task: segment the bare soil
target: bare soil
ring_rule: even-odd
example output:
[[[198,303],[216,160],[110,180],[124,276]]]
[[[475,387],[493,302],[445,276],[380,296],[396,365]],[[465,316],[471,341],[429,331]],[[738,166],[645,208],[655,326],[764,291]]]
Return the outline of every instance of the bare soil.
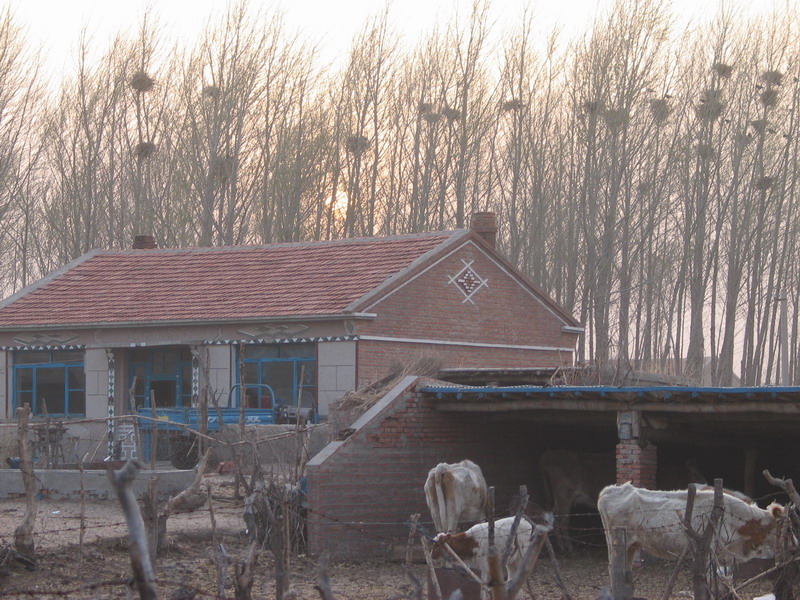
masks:
[[[24,502],[20,500],[0,501],[0,598],[131,598],[127,583],[131,573],[125,522],[116,500],[86,502],[84,509],[83,541],[81,545],[81,503],[49,500],[39,501],[36,534],[38,569],[30,570],[10,558],[2,562],[4,548],[13,547],[14,530],[24,515]],[[168,522],[168,542],[166,552],[157,560],[156,569],[160,597],[174,599],[215,598],[218,578],[212,557],[215,550],[208,508],[193,513],[171,516]],[[381,600],[413,596],[414,585],[401,562],[347,562],[333,560],[328,572],[334,594],[340,600]],[[215,476],[205,479],[212,488],[217,533],[231,558],[225,597],[233,598],[233,565],[244,557],[248,543],[242,518],[242,503],[234,499],[232,477]],[[583,550],[571,557],[558,556],[557,563],[573,600],[595,600],[609,583],[605,550],[596,547]],[[646,564],[635,572],[635,590],[638,597],[660,600],[675,566],[662,561],[654,561]],[[539,600],[561,600],[563,593],[556,581],[554,563],[543,555],[528,583],[529,587],[521,597]],[[320,597],[316,590],[318,567],[316,559],[302,555],[290,557],[290,587],[300,599]],[[253,598],[275,598],[274,561],[270,551],[265,551],[259,556]],[[680,572],[670,598],[691,598],[688,574]],[[410,570],[424,586],[427,579],[426,564],[414,563]],[[751,598],[766,592],[762,587],[748,592],[742,598]]]

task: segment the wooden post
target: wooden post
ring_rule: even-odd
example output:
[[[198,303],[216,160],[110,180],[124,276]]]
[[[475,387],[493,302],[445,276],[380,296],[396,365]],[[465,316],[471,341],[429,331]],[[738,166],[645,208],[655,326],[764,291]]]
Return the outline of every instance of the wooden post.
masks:
[[[414,539],[417,532],[417,525],[421,514],[417,513],[410,516],[410,528],[406,552],[405,563],[406,567],[410,565],[412,561],[412,555]]]
[[[423,553],[427,564],[431,583],[435,596],[436,600],[442,600],[442,594],[431,556],[431,550],[428,541],[424,536],[420,536],[421,545],[423,549]]]
[[[22,475],[26,498],[26,507],[22,522],[15,530],[15,550],[34,561],[35,558],[35,547],[33,531],[37,513],[37,484],[32,462],[32,456],[28,434],[28,419],[31,413],[30,405],[26,404],[22,407],[17,409],[17,414],[19,419],[18,432],[18,441],[20,461],[20,468]]]
[[[488,509],[488,541],[489,545],[487,558],[489,578],[488,585],[490,589],[493,600],[507,600],[507,593],[504,569],[503,569],[501,556],[495,542],[494,512],[495,504],[495,489],[493,486],[489,488]]]
[[[552,527],[548,527],[536,525],[532,532],[528,547],[523,558],[520,566],[512,576],[509,582],[504,588],[508,600],[514,600],[521,590],[523,584],[525,583],[535,567],[543,545]]]
[[[156,467],[157,444],[158,436],[158,424],[159,424],[155,401],[155,394],[152,389],[150,394],[151,410],[151,416],[153,420],[151,432],[151,471],[156,472]]]
[[[625,528],[617,527],[612,530],[612,564],[610,565],[612,594],[614,600],[624,600],[633,597],[633,580],[632,573],[627,566],[627,553],[626,532]]]
[[[85,490],[84,469],[82,461],[79,465],[80,475],[80,521],[79,544],[79,557],[81,568],[83,564],[83,551],[85,531],[86,527],[85,522]]]
[[[276,574],[276,600],[282,600],[284,593],[288,592],[289,588],[289,560],[291,540],[290,534],[289,521],[290,512],[288,499],[284,498],[281,506],[282,518],[281,525],[282,529],[280,554],[281,556],[279,563],[279,570]]]

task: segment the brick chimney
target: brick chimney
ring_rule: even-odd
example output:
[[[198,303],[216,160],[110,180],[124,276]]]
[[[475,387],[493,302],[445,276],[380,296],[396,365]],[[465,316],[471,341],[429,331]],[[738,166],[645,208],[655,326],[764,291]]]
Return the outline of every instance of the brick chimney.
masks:
[[[477,212],[472,214],[471,229],[477,234],[493,248],[496,248],[497,226],[496,214],[493,212]]]
[[[135,249],[155,249],[158,247],[155,241],[154,236],[140,235],[135,236],[132,248]]]

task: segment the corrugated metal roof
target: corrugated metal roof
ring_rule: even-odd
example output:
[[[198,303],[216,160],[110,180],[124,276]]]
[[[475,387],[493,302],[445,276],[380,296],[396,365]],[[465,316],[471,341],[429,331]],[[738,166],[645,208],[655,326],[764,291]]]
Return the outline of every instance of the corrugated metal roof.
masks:
[[[471,386],[463,385],[431,384],[422,386],[418,390],[430,396],[450,410],[463,410],[472,412],[495,411],[500,407],[506,410],[525,410],[533,408],[557,408],[562,405],[573,410],[623,410],[627,409],[670,410],[712,410],[715,405],[739,406],[744,410],[753,411],[762,406],[770,412],[779,407],[783,410],[800,413],[800,387],[790,386],[726,387],[654,386],[535,386],[529,385],[507,386]]]

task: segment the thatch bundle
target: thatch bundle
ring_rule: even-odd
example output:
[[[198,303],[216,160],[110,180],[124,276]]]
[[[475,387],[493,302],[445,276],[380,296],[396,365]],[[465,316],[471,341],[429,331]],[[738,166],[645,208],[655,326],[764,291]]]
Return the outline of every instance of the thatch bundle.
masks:
[[[397,363],[391,369],[389,375],[377,381],[365,385],[356,390],[349,392],[333,404],[336,411],[365,411],[387,393],[399,380],[408,375],[427,376],[433,377],[437,375],[442,367],[442,363],[439,358],[428,355],[423,355],[405,364]]]

